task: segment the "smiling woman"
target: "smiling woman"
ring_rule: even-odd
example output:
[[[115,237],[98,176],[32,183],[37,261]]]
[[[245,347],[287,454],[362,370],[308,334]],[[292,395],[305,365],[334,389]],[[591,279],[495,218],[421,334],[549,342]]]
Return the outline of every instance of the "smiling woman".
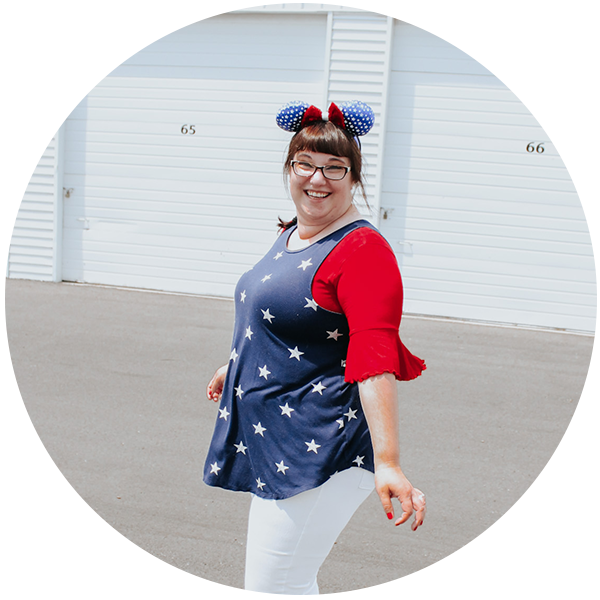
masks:
[[[336,164],[340,163],[350,167],[350,180],[351,196],[359,190],[368,207],[367,195],[364,184],[362,155],[359,147],[352,135],[345,130],[338,127],[330,121],[318,121],[301,129],[291,140],[283,169],[284,177],[289,184],[289,176],[295,172],[292,168],[292,161],[297,160],[304,160],[315,165],[325,165],[325,163],[315,162],[313,154],[322,155],[330,155],[327,164]],[[279,226],[283,229],[287,229],[298,222],[295,216],[291,221],[287,222],[279,219]]]
[[[394,519],[393,497],[401,502],[401,514],[394,524],[405,523],[414,512],[413,531],[424,523],[425,496],[408,481],[399,464],[398,418],[396,380],[415,379],[426,366],[403,346],[398,333],[402,310],[402,284],[396,259],[388,243],[360,214],[352,201],[357,188],[364,194],[360,146],[356,136],[366,134],[374,121],[371,108],[357,101],[339,108],[332,103],[327,121],[316,108],[294,102],[281,110],[276,121],[285,129],[295,131],[284,166],[296,212],[295,220],[280,224],[282,232],[269,253],[239,280],[235,293],[236,315],[230,362],[217,370],[207,388],[208,398],[221,403],[203,477],[208,485],[253,493],[247,539],[245,588],[254,591],[290,594],[318,594],[317,572],[350,518],[375,487],[389,521]]]

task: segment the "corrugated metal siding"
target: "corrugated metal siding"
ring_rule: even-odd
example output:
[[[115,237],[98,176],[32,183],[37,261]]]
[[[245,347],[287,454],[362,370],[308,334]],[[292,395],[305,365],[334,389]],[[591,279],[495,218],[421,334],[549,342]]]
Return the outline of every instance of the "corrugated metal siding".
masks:
[[[409,24],[397,23],[394,39],[382,200],[385,217],[380,226],[398,253],[406,286],[405,312],[592,331],[595,326],[596,286],[591,242],[582,207],[565,166],[545,132],[521,102],[500,81],[471,58],[446,42]],[[526,152],[528,142],[545,142],[543,154]]]
[[[329,62],[328,85],[328,103],[358,100],[365,102],[373,108],[375,115],[375,123],[370,133],[361,139],[363,157],[365,162],[366,192],[372,211],[368,212],[357,197],[357,204],[365,216],[372,216],[376,222],[380,192],[378,184],[379,168],[383,153],[383,140],[389,57],[391,48],[389,36],[393,21],[384,16],[370,13],[333,13]]]
[[[11,2],[5,5],[8,10],[30,9],[34,10],[55,8],[59,9],[92,12],[124,11],[131,12],[204,12],[256,12],[260,13],[285,12],[326,12],[330,11],[360,13],[392,12],[396,14],[418,14],[533,18],[538,19],[596,19],[597,3],[577,2],[566,3],[558,2],[524,2],[490,2],[486,3],[470,2],[406,2],[372,3],[342,2],[338,3],[322,2],[291,2],[283,3],[237,2],[233,3],[213,2],[209,3],[155,2],[134,3],[130,2],[113,2],[109,4],[91,2],[87,4],[67,2],[54,4],[46,3]]]
[[[9,277],[46,280],[52,280],[52,270],[54,219],[54,163],[56,152],[57,97],[58,79],[58,12],[15,12],[13,25],[14,51],[12,79],[12,151],[10,169]]]
[[[239,275],[258,260],[275,239],[277,215],[290,219],[294,210],[283,186],[282,161],[290,135],[275,127],[274,116],[280,105],[299,98],[317,104],[322,100],[326,15],[274,15],[228,14],[194,24],[156,42],[131,58],[101,83],[82,102],[67,120],[65,185],[75,190],[64,206],[64,249],[63,278],[70,280],[226,296],[231,295]],[[183,125],[195,125],[195,135],[180,133]]]

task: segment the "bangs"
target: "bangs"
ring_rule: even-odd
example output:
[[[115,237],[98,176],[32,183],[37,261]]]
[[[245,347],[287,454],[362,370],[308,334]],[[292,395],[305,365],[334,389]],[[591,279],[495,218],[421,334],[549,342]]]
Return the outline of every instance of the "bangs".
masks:
[[[295,137],[293,145],[294,153],[304,151],[309,151],[349,158],[356,154],[357,145],[352,138],[342,130],[336,126],[328,122],[322,122],[303,128]]]

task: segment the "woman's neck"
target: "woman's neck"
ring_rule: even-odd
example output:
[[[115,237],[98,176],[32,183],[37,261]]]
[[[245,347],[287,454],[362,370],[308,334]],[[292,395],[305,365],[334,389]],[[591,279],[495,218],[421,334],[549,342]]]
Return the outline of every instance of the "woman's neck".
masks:
[[[307,247],[346,225],[362,218],[362,214],[352,205],[342,216],[327,224],[308,224],[303,222],[301,218],[298,218],[297,228],[290,237],[288,243],[288,248],[294,250],[301,249]]]

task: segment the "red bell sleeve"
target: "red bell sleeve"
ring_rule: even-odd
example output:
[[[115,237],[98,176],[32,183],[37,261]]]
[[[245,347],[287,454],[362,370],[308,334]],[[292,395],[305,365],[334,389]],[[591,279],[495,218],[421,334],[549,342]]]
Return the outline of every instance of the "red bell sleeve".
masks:
[[[410,353],[400,340],[399,329],[402,314],[403,294],[402,282],[396,258],[389,245],[380,234],[369,228],[360,228],[349,234],[336,246],[319,268],[313,282],[313,297],[320,306],[334,312],[344,313],[348,321],[350,336],[345,375],[345,380],[349,382],[362,381],[372,376],[387,372],[393,373],[398,380],[410,380],[419,376],[426,367],[424,361]]]

